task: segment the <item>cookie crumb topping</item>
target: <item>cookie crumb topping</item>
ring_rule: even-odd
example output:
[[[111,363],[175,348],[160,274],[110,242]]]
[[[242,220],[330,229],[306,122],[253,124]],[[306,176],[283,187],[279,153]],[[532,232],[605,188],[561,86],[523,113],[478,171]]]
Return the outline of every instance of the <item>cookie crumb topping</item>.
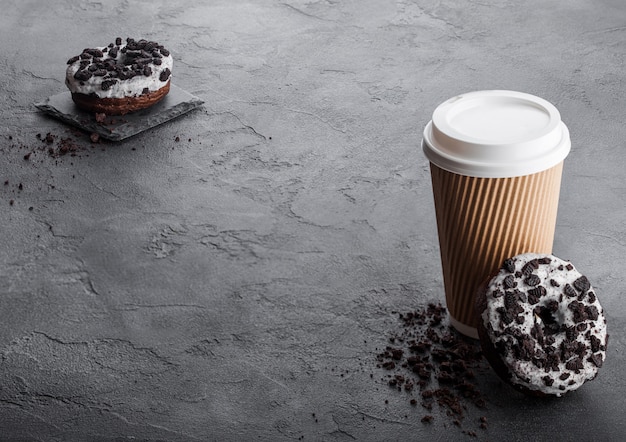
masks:
[[[80,81],[87,81],[93,76],[99,76],[105,78],[101,85],[102,90],[107,90],[118,81],[125,80],[138,76],[144,76],[149,77],[152,73],[151,64],[161,65],[161,58],[170,54],[167,49],[155,42],[142,39],[137,41],[127,37],[126,44],[122,46],[122,40],[119,36],[115,42],[104,48],[85,48],[80,55],[70,58],[66,64],[70,65],[84,59],[87,63],[80,63],[80,68],[74,73],[74,78]],[[159,80],[163,82],[167,81],[172,73],[169,69],[165,69],[159,76]]]
[[[110,43],[106,46],[94,48],[85,48],[80,54],[70,58],[67,63],[66,83],[71,92],[97,96],[101,98],[107,97],[116,98],[141,95],[145,87],[154,92],[164,86],[166,82],[170,80],[173,61],[169,51],[162,44],[144,39],[136,40],[128,37],[124,43],[121,37],[117,37],[114,43]]]

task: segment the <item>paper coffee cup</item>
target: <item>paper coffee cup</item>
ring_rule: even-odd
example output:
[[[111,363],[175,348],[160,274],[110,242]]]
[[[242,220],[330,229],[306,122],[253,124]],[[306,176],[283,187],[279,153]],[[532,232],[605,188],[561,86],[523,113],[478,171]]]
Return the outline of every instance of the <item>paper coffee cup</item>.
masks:
[[[496,272],[506,258],[525,252],[551,253],[556,222],[563,161],[571,149],[569,133],[556,108],[547,101],[532,95],[510,91],[478,91],[457,96],[439,105],[425,129],[422,147],[430,162],[446,301],[452,325],[464,334],[476,338],[477,317],[474,312],[474,298],[477,287]]]

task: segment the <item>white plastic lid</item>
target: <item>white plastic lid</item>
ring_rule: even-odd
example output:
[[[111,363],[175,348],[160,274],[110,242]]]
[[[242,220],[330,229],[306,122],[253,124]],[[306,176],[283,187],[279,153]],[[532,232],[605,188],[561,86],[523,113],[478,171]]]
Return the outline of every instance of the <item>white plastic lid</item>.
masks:
[[[543,99],[529,94],[511,91],[494,90],[467,93],[447,100],[436,108],[430,121],[425,128],[422,146],[426,157],[438,167],[462,175],[491,178],[521,176],[539,172],[552,167],[564,160],[571,148],[568,130],[555,106]]]

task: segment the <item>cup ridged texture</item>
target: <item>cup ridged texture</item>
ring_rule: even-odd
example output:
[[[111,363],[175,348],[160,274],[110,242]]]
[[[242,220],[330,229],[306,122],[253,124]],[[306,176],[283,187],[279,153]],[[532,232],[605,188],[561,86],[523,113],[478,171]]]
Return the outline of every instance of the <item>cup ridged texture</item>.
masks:
[[[431,163],[431,171],[447,308],[451,316],[462,324],[475,328],[478,322],[474,309],[475,294],[478,286],[499,269],[505,259],[525,252],[552,254],[563,162],[551,168],[531,175],[506,178],[487,178],[464,176],[447,171]]]

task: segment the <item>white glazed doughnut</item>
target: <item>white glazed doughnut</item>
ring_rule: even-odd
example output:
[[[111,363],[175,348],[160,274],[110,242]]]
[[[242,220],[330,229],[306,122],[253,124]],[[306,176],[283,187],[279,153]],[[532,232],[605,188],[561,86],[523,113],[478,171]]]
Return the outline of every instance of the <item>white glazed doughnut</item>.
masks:
[[[170,52],[161,45],[152,41],[127,39],[125,44],[119,36],[115,42],[105,47],[87,48],[79,55],[71,58],[68,62],[65,81],[75,103],[80,107],[91,112],[101,112],[112,115],[118,115],[149,107],[162,99],[169,91],[173,60]]]
[[[578,272],[573,265],[552,255],[542,255],[527,253],[505,260],[501,269],[478,293],[479,333],[485,354],[497,373],[518,389],[531,394],[560,396],[568,391],[575,390],[588,380],[595,378],[606,357],[606,347],[608,338],[604,313],[596,295],[587,278]]]

